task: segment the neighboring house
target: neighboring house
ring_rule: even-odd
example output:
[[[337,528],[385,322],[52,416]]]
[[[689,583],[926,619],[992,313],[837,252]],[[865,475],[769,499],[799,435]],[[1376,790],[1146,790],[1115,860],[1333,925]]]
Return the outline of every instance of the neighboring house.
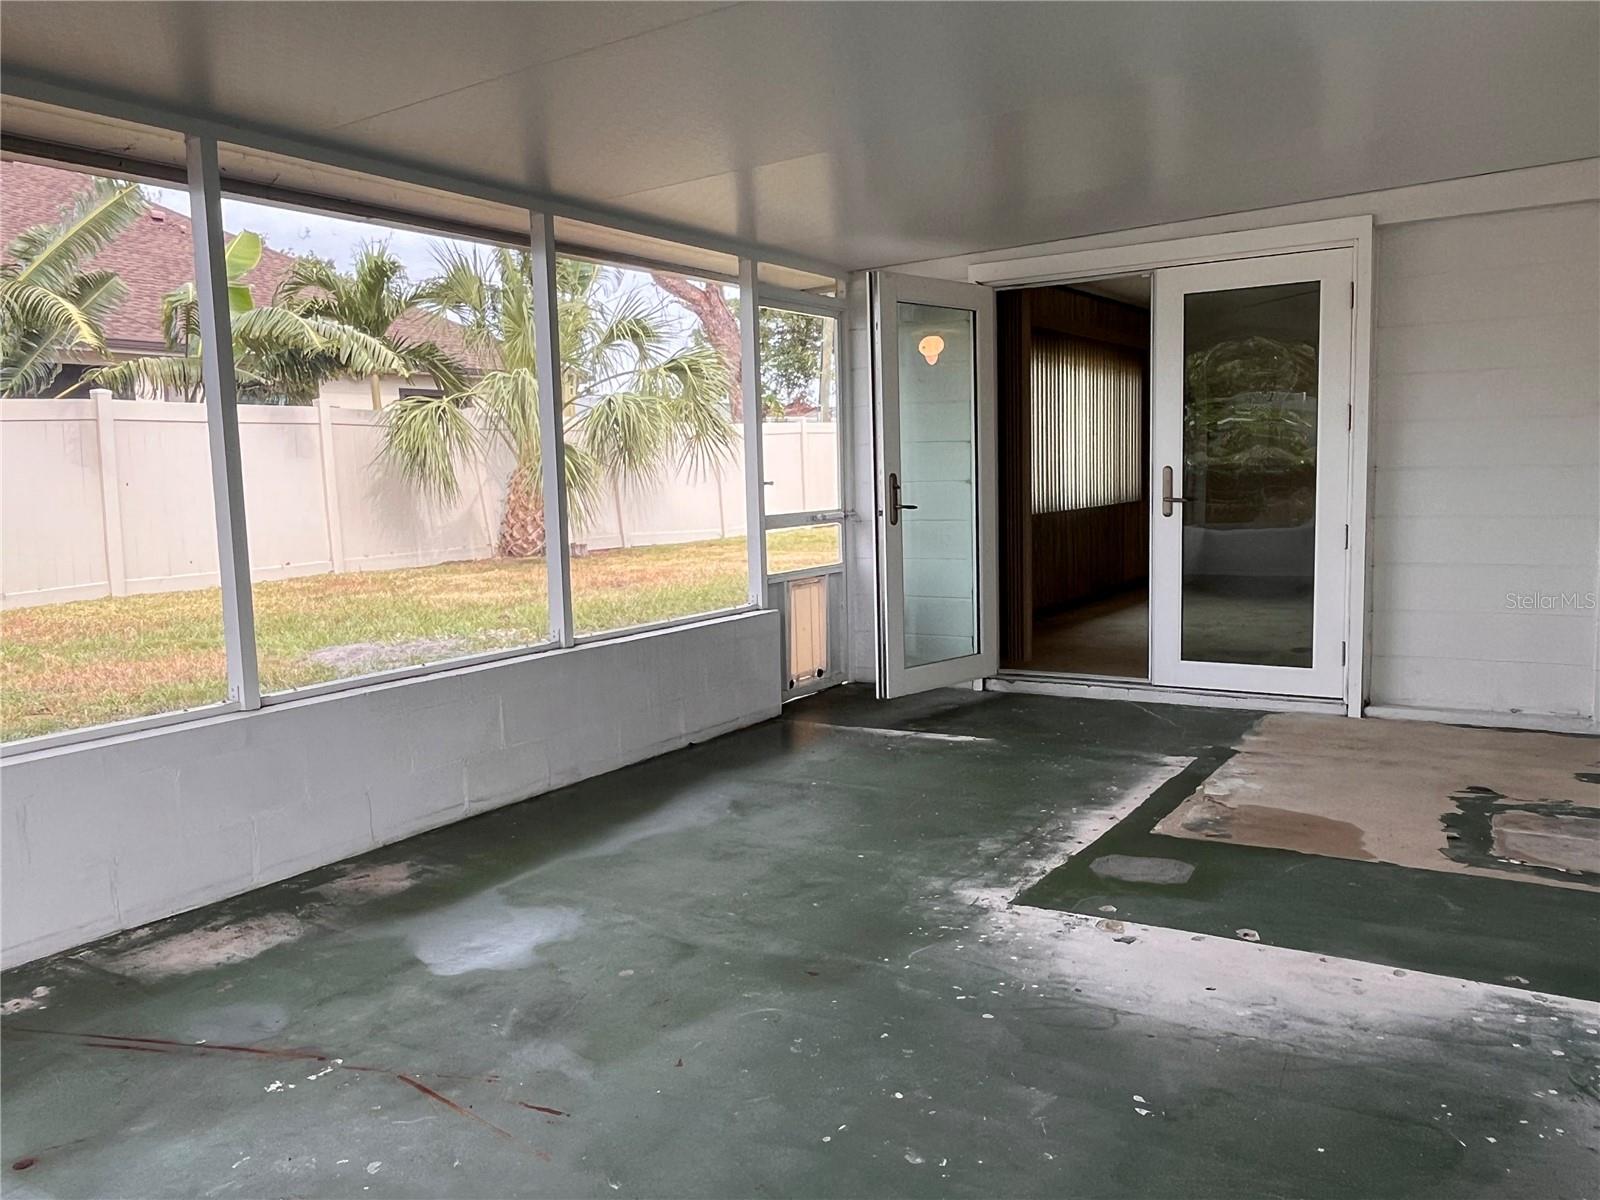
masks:
[[[110,358],[82,346],[62,353],[63,370],[49,389],[50,396],[88,396],[88,385],[80,381],[87,371],[106,362],[173,353],[161,334],[162,297],[195,278],[190,218],[175,210],[152,202],[146,212],[91,262],[93,268],[115,271],[127,286],[127,297],[102,323]],[[55,223],[76,194],[88,188],[90,177],[78,172],[15,161],[0,161],[0,190],[5,198],[0,210],[0,252],[29,227]],[[396,323],[396,330],[411,340],[431,340],[470,366],[478,359],[451,321],[413,312]],[[244,276],[257,305],[267,304],[297,258],[264,245],[260,262]],[[322,402],[339,407],[372,408],[371,387],[366,379],[334,379],[323,385]],[[405,379],[390,375],[380,378],[381,399],[386,403],[405,393],[434,389],[432,377],[420,375]]]

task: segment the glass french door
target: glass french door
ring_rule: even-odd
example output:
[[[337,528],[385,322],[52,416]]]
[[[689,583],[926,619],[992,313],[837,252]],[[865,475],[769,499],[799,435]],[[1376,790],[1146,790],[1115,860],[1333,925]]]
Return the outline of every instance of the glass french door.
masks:
[[[1215,690],[1332,698],[1344,694],[1346,623],[1353,256],[1350,250],[1329,250],[1162,269],[1154,273],[1150,614],[1151,682]]]
[[[881,559],[879,606],[879,694],[893,697],[990,676],[998,670],[994,292],[980,285],[878,273],[872,276],[874,373],[878,446],[877,515]]]

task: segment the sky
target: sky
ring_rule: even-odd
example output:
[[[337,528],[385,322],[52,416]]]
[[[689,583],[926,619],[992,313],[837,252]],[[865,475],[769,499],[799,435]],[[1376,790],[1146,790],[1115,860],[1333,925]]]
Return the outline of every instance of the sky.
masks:
[[[304,211],[225,197],[223,201],[223,224],[229,236],[248,229],[261,235],[267,246],[279,251],[300,256],[313,255],[331,260],[339,269],[350,270],[359,247],[369,242],[383,242],[404,265],[413,284],[436,274],[435,248],[452,243],[470,250],[482,248],[473,243]],[[672,349],[688,344],[698,323],[681,305],[662,296],[661,326]],[[187,190],[146,185],[145,190],[153,202],[187,215],[191,211]],[[616,267],[617,277],[605,294],[614,295],[652,282],[645,272]]]
[[[224,227],[230,235],[247,229],[260,234],[270,247],[294,255],[313,255],[331,260],[341,269],[350,269],[356,251],[364,243],[374,241],[386,242],[394,255],[405,265],[412,280],[421,280],[434,273],[433,247],[447,240],[415,232],[246,201],[224,198],[223,203]],[[146,188],[154,202],[183,213],[189,213],[188,193],[184,190],[160,187]]]

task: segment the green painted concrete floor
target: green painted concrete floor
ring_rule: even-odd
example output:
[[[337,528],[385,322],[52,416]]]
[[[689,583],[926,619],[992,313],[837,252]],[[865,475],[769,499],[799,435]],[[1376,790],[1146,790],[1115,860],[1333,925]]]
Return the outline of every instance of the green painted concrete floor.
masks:
[[[841,688],[792,706],[783,719],[432,833],[250,895],[5,974],[3,1025],[3,1184],[7,1197],[1149,1196],[1568,1197],[1600,1191],[1600,1008],[1591,1001],[1236,939],[1010,903],[1199,757],[1234,742],[1253,714],[955,691],[883,705]],[[1262,896],[1258,927],[1320,899],[1289,881]]]

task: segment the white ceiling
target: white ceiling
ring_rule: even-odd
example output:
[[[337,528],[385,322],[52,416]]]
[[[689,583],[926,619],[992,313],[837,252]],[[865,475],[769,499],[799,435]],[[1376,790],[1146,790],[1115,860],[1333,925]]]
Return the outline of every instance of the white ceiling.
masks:
[[[0,9],[0,65],[7,74],[108,91],[212,117],[779,247],[848,267],[878,265],[1600,155],[1600,4],[1453,4],[892,4],[62,3],[8,0]]]
[[[1151,302],[1151,280],[1148,274],[1117,276],[1086,282],[1079,281],[1070,285],[1071,289],[1119,301],[1149,310]]]

